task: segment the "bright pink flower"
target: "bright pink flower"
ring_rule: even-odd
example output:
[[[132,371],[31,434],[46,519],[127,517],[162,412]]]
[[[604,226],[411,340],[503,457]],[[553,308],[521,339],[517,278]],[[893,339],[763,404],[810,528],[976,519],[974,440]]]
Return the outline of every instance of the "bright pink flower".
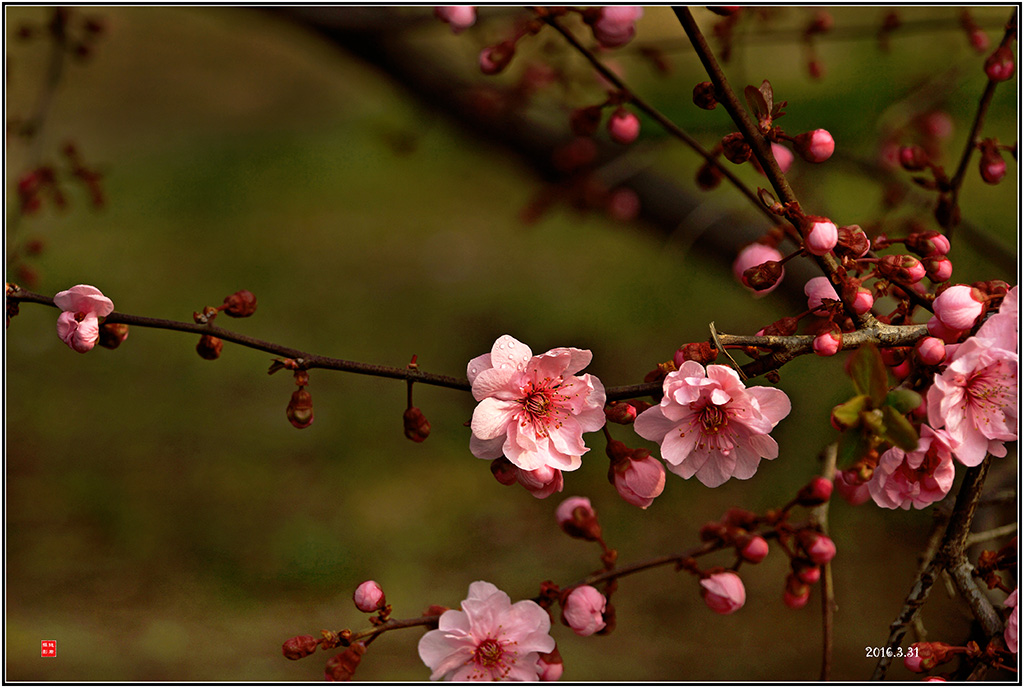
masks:
[[[750,268],[757,266],[769,261],[779,262],[784,257],[777,249],[757,242],[745,246],[739,253],[732,266],[734,276],[743,285],[758,295],[768,294],[776,288],[784,275],[784,267],[780,273],[779,280],[767,289],[756,290],[751,287],[744,276],[744,272]]]
[[[665,470],[663,464],[654,457],[649,454],[641,458],[629,458],[617,465],[611,465],[609,472],[613,484],[620,496],[629,503],[639,507],[645,509],[662,493],[665,483]]]
[[[438,628],[423,634],[418,645],[419,657],[432,670],[430,680],[471,681],[510,680],[537,681],[542,670],[539,660],[539,654],[550,652],[555,648],[555,640],[549,635],[550,619],[547,612],[531,599],[512,604],[509,596],[490,583],[478,580],[470,585],[467,599],[461,603],[462,611],[448,610],[441,615]]]
[[[353,595],[353,599],[357,608],[361,611],[368,613],[372,613],[385,606],[386,602],[384,592],[378,583],[372,580],[368,580],[358,586]]]
[[[1013,608],[1006,622],[1004,632],[1004,640],[1008,649],[1016,655],[1018,651],[1018,589],[1015,588],[1013,592],[1008,596],[1004,602],[1004,606]]]
[[[838,301],[839,297],[834,287],[827,277],[821,276],[810,279],[805,285],[804,290],[805,294],[808,298],[808,309],[812,310],[822,305],[823,300],[833,300]]]
[[[453,33],[459,33],[475,23],[476,19],[476,10],[475,6],[435,6],[434,11],[436,17],[450,24]]]
[[[730,614],[741,608],[745,602],[745,589],[741,579],[736,573],[729,571],[713,574],[700,580],[700,584],[703,588],[702,592],[706,605],[715,612],[721,614]]]
[[[838,228],[834,223],[825,218],[810,218],[804,228],[805,247],[808,252],[817,256],[825,255],[836,246],[838,239]]]
[[[842,333],[828,331],[822,333],[815,337],[812,343],[812,347],[815,354],[826,357],[835,355],[842,347]]]
[[[103,295],[98,289],[90,285],[77,285],[69,289],[58,293],[54,296],[54,304],[63,311],[57,320],[57,332],[62,341],[77,352],[84,353],[92,349],[99,340],[99,319],[107,316],[115,309],[111,300]]]
[[[943,361],[946,356],[945,345],[942,340],[934,337],[924,337],[914,346],[920,360],[927,365],[937,365]]]
[[[796,136],[794,142],[798,153],[806,160],[813,163],[820,163],[825,161],[833,154],[835,146],[834,139],[826,129],[818,129]]]
[[[1006,456],[1004,441],[1017,440],[1018,355],[1017,350],[1018,315],[1017,292],[1015,286],[1005,297],[998,313],[989,318],[974,337],[965,340],[948,359],[948,366],[934,377],[934,383],[927,393],[929,423],[936,428],[945,428],[951,439],[954,456],[964,465],[971,466],[979,464],[988,452],[997,456]]]
[[[870,492],[866,483],[862,483],[855,480],[852,471],[837,471],[835,476],[834,485],[836,490],[841,497],[853,506],[857,506],[867,501],[870,497]]]
[[[557,348],[535,357],[529,347],[508,335],[503,335],[496,340],[490,353],[475,358],[468,363],[467,371],[473,394],[479,403],[472,416],[470,449],[479,458],[494,459],[504,455],[522,471],[534,471],[546,467],[563,471],[576,470],[581,464],[581,456],[588,451],[581,434],[598,430],[605,424],[604,404],[605,396],[604,387],[595,376],[576,374],[591,362],[591,351],[572,348]],[[551,475],[542,481],[547,485]]]
[[[933,307],[935,315],[943,325],[950,329],[957,330],[967,330],[971,329],[982,312],[982,295],[978,290],[966,285],[955,285],[940,293],[933,303]]]
[[[901,508],[907,510],[912,506],[916,509],[922,509],[940,500],[950,491],[955,475],[949,437],[943,430],[936,431],[923,424],[917,449],[909,453],[897,447],[892,447],[881,455],[872,477],[867,484],[872,498],[878,506],[891,509]]]
[[[622,107],[618,107],[609,118],[607,125],[610,137],[616,142],[622,144],[629,144],[636,140],[639,134],[640,128],[640,121],[636,115]]]
[[[783,391],[767,387],[745,388],[737,373],[727,366],[711,365],[706,368],[694,361],[684,361],[679,369],[668,374],[663,384],[664,395],[659,405],[649,408],[637,417],[634,427],[639,436],[660,443],[663,457],[673,472],[687,479],[695,475],[707,487],[716,487],[730,478],[748,479],[755,473],[762,458],[773,459],[778,456],[778,445],[768,434],[791,410],[790,400]]]
[[[605,628],[606,624],[603,617],[606,608],[607,600],[596,588],[587,585],[574,588],[565,601],[563,608],[563,618],[576,634],[582,636],[589,636]]]
[[[617,5],[602,7],[599,19],[591,26],[596,39],[603,47],[610,48],[619,47],[629,42],[635,35],[635,23],[643,16],[643,7],[636,6]]]

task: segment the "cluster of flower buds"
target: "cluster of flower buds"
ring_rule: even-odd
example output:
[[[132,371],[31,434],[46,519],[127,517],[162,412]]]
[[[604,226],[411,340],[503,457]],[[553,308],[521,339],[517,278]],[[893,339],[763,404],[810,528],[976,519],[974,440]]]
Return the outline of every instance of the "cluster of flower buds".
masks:
[[[255,311],[257,304],[255,296],[249,290],[241,290],[226,297],[221,305],[216,307],[207,306],[201,311],[193,313],[193,318],[196,323],[202,325],[210,325],[221,311],[234,318],[250,317]],[[223,340],[211,334],[202,334],[196,348],[199,355],[206,360],[214,360],[220,357],[223,347]]]

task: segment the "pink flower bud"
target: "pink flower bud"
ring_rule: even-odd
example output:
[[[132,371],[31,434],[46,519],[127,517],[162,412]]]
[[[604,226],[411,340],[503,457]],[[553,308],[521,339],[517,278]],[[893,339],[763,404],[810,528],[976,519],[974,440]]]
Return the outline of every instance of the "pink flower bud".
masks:
[[[624,108],[620,107],[609,118],[607,127],[612,140],[623,145],[631,143],[636,140],[639,134],[640,124],[638,117]]]
[[[476,11],[475,6],[436,6],[434,10],[435,16],[439,19],[446,22],[451,26],[453,33],[459,33],[474,24],[476,20]]]
[[[777,249],[761,243],[755,242],[744,247],[737,256],[732,267],[734,275],[739,282],[749,289],[759,294],[767,294],[776,288],[784,275],[784,268],[779,262],[783,257]],[[758,282],[758,287],[754,287],[745,276],[746,271],[769,262],[774,262],[778,267],[778,271],[771,271],[766,277],[775,277],[777,272],[777,279],[768,286],[764,286],[762,282]]]
[[[564,671],[564,666],[562,658],[556,646],[553,651],[539,655],[539,661],[540,669],[538,677],[539,681],[558,681],[561,677]]]
[[[899,149],[899,162],[905,170],[913,172],[923,170],[927,165],[929,161],[929,157],[922,147],[916,146],[905,146]]]
[[[597,519],[597,515],[588,498],[579,496],[574,496],[563,500],[556,509],[555,516],[558,523],[564,532],[572,537],[595,541],[601,537],[601,528]]]
[[[1015,65],[1013,51],[1007,46],[999,46],[987,59],[984,66],[984,70],[989,80],[998,82],[1009,80],[1014,75]]]
[[[563,606],[562,617],[565,622],[578,636],[589,636],[603,629],[606,625],[603,616],[607,602],[604,596],[595,587],[585,585],[573,589],[566,599]]]
[[[354,604],[361,612],[372,613],[384,607],[386,603],[384,592],[378,583],[372,580],[368,580],[360,584],[356,589],[353,595]]]
[[[639,507],[645,509],[661,494],[664,488],[666,477],[665,468],[660,461],[644,450],[644,456],[637,458],[630,458],[620,462],[613,462],[609,469],[609,477],[620,496],[629,503]]]
[[[817,506],[823,504],[829,500],[833,491],[833,482],[823,477],[819,476],[814,478],[798,492],[796,500],[799,505],[807,507]]]
[[[916,232],[908,236],[905,240],[905,244],[907,248],[919,255],[924,257],[935,256],[933,257],[944,256],[950,251],[950,243],[947,237],[934,231],[927,232]]]
[[[805,294],[808,298],[808,309],[812,310],[821,306],[825,300],[831,300],[838,301],[839,297],[834,287],[827,277],[821,276],[810,279],[805,285],[804,290]]]
[[[741,608],[745,602],[745,589],[741,579],[736,573],[729,571],[716,573],[704,578],[700,582],[705,603],[710,609],[720,614],[730,614]]]
[[[809,599],[810,593],[810,586],[802,582],[792,573],[787,575],[783,596],[784,603],[789,607],[793,609],[799,609],[806,605]]]
[[[605,409],[605,414],[608,421],[620,424],[631,424],[637,416],[638,412],[637,407],[629,403],[620,401],[616,401],[610,403]]]
[[[944,342],[940,339],[933,337],[925,337],[916,344],[915,349],[920,360],[927,365],[937,365],[943,361],[946,355]]]
[[[876,270],[879,277],[909,284],[915,284],[926,276],[926,271],[923,265],[915,258],[909,255],[887,255],[880,258],[876,266]]]
[[[561,470],[545,465],[535,470],[525,471],[516,467],[517,481],[536,498],[544,499],[556,492],[562,492],[564,481]]]
[[[853,311],[857,314],[863,314],[869,312],[873,306],[874,298],[870,290],[863,287],[859,287],[852,304]]]
[[[749,537],[741,547],[738,547],[739,556],[745,561],[754,564],[759,563],[765,559],[769,552],[769,546],[767,541],[759,535],[754,535]]]
[[[282,650],[284,656],[290,660],[297,660],[310,655],[315,652],[319,644],[318,640],[312,636],[306,635],[291,638],[283,643]]]
[[[902,381],[908,377],[912,369],[910,360],[908,359],[901,363],[890,368],[891,372],[897,380]]]
[[[515,44],[509,40],[492,46],[486,47],[481,51],[479,58],[479,62],[481,70],[485,75],[493,75],[502,71],[507,67],[514,55],[515,51]]]
[[[619,47],[629,42],[634,36],[636,31],[635,24],[643,15],[643,6],[634,6],[616,5],[602,7],[600,17],[593,23],[592,28],[595,38],[603,47],[610,48]]]
[[[966,285],[955,285],[943,291],[933,302],[933,307],[935,315],[946,328],[957,330],[968,330],[972,328],[978,318],[982,314],[984,297],[978,290]]]
[[[952,262],[944,256],[939,257],[935,256],[931,256],[923,259],[922,263],[926,271],[927,276],[933,283],[940,283],[948,281],[951,277],[953,269]]]
[[[832,356],[842,349],[842,333],[829,331],[822,333],[815,337],[812,343],[812,347],[815,353],[820,356]]]
[[[803,549],[811,561],[817,564],[824,564],[832,560],[836,553],[836,548],[834,543],[829,537],[814,531],[804,530],[799,533],[798,538]]]
[[[903,660],[905,668],[912,672],[919,673],[923,673],[925,670],[922,665],[922,658],[918,655],[911,656],[907,655]]]
[[[805,160],[812,163],[821,163],[828,159],[834,152],[835,144],[832,136],[826,129],[819,129],[796,136],[794,140],[796,151]]]
[[[940,339],[947,344],[954,344],[958,342],[966,332],[962,330],[958,330],[946,327],[938,318],[933,316],[927,323],[927,330],[931,335]]]
[[[62,310],[57,322],[58,336],[71,348],[80,353],[89,352],[99,340],[100,334],[99,318],[104,318],[115,310],[112,301],[106,297],[95,286],[80,284],[54,295],[54,304]]]
[[[812,585],[818,582],[821,576],[821,568],[816,564],[805,562],[798,566],[794,565],[794,573],[796,577],[800,582],[808,585]]]
[[[835,490],[843,499],[853,506],[856,506],[864,503],[870,499],[870,492],[867,484],[859,479],[855,472],[848,470],[843,471],[837,471],[834,481]]]
[[[1006,174],[1007,166],[998,149],[994,146],[983,147],[979,162],[980,173],[983,181],[989,184],[998,184]]]
[[[634,220],[638,217],[641,209],[640,197],[633,189],[626,187],[620,187],[615,189],[609,194],[606,207],[609,216],[616,220],[627,222]]]
[[[808,216],[803,228],[806,250],[813,255],[820,256],[827,254],[836,246],[838,239],[838,227],[827,218]]]

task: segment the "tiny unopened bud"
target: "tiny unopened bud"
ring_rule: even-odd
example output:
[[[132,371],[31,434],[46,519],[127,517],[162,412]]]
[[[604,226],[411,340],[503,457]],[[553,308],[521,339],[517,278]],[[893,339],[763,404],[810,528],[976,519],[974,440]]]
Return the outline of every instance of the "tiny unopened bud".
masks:
[[[797,558],[792,561],[793,574],[799,582],[809,585],[813,585],[820,580],[821,572],[821,568],[816,564],[808,560]]]
[[[742,528],[748,530],[754,528],[758,520],[758,515],[751,511],[736,507],[732,507],[727,510],[721,519],[721,524],[734,527]]]
[[[817,355],[827,357],[832,356],[842,349],[842,333],[829,331],[822,333],[815,337],[812,343],[812,348]]]
[[[797,495],[797,504],[807,507],[817,506],[826,502],[830,499],[833,489],[833,482],[821,476],[813,478],[808,484],[801,488]]]
[[[403,416],[404,433],[407,438],[415,442],[422,442],[429,436],[431,428],[430,424],[420,409],[416,407],[409,407],[404,411]]]
[[[365,644],[361,641],[355,643],[343,652],[329,659],[325,667],[325,681],[351,681],[363,655],[367,649]]]
[[[830,158],[834,151],[835,143],[831,134],[826,129],[818,129],[798,135],[794,139],[794,146],[797,153],[805,160],[812,163],[821,163]]]
[[[584,497],[571,497],[564,500],[556,509],[556,520],[563,531],[571,537],[592,541],[598,541],[601,536],[601,527],[598,521],[596,512],[592,507],[589,499]]]
[[[618,401],[613,401],[605,409],[605,414],[608,421],[620,424],[629,424],[633,422],[638,414],[636,407],[629,403]]]
[[[989,184],[998,184],[1006,174],[1007,166],[998,149],[995,145],[988,145],[982,147],[982,153],[980,157],[979,166],[981,176],[984,181]]]
[[[911,284],[917,283],[926,276],[926,270],[920,261],[910,255],[888,255],[882,257],[877,264],[877,271],[880,277],[904,283]]]
[[[286,413],[288,419],[295,428],[303,429],[312,424],[314,418],[312,398],[309,392],[302,387],[293,392]]]
[[[946,355],[945,344],[942,340],[935,337],[924,337],[915,346],[915,350],[920,360],[927,365],[937,365],[943,361]]]
[[[115,349],[126,340],[129,334],[129,325],[122,323],[105,323],[100,326],[99,333],[99,345],[109,349]]]
[[[784,275],[783,257],[778,249],[760,242],[754,242],[742,248],[738,254],[732,265],[733,273],[737,280],[747,288],[759,293],[759,295],[766,294],[775,288]],[[755,288],[746,275],[749,270],[758,266],[763,267],[754,278],[757,283],[762,285],[774,276],[775,281],[765,286]],[[764,265],[773,261],[776,266]]]
[[[608,121],[607,127],[610,136],[612,140],[623,145],[631,143],[637,139],[640,129],[640,122],[637,116],[624,108],[620,107],[612,113]]]
[[[899,159],[900,163],[905,170],[913,172],[923,170],[929,162],[929,158],[924,149],[919,146],[914,145],[912,146],[905,146],[900,149],[899,154]]]
[[[602,116],[602,110],[600,106],[589,106],[574,109],[570,114],[570,127],[574,134],[578,136],[592,136],[599,128]]]
[[[356,589],[353,595],[353,600],[358,610],[367,613],[373,613],[383,608],[386,604],[385,594],[380,586],[376,581],[369,580],[360,584]]]
[[[693,90],[693,100],[694,104],[703,109],[708,110],[714,109],[717,105],[717,99],[715,93],[715,87],[710,81],[707,81],[696,84]]]
[[[505,41],[493,46],[485,47],[481,52],[479,58],[479,64],[482,72],[486,75],[493,75],[499,73],[505,69],[511,61],[515,53],[515,44],[511,41]]]
[[[314,653],[319,645],[319,641],[311,635],[302,635],[291,638],[283,643],[282,648],[283,655],[290,660],[297,660]]]
[[[763,329],[762,334],[766,336],[789,336],[795,334],[799,325],[799,319],[792,316],[786,316],[772,323]]]
[[[752,152],[742,133],[735,132],[723,137],[721,143],[723,150],[723,155],[726,159],[735,164],[741,164],[750,159]]]
[[[742,280],[744,285],[756,291],[766,290],[776,286],[781,279],[784,273],[784,267],[779,261],[768,261],[752,267],[744,271]]]
[[[832,560],[836,553],[836,547],[833,541],[829,537],[815,531],[809,530],[803,530],[798,533],[798,541],[809,559],[816,564],[823,564]]]
[[[476,7],[468,5],[460,6],[436,6],[434,9],[435,16],[450,25],[453,33],[459,33],[474,24],[476,20]]]
[[[558,681],[562,676],[564,669],[563,661],[556,645],[554,650],[549,653],[540,654],[538,659],[541,669],[537,678],[541,681]]]
[[[856,258],[864,257],[871,247],[871,242],[867,235],[859,225],[851,225],[837,228],[837,244],[835,248],[837,252],[841,251]]]
[[[239,318],[251,316],[255,312],[257,305],[257,301],[255,295],[251,292],[247,290],[241,290],[229,296],[224,299],[224,311],[228,316]]]
[[[1007,46],[1001,44],[987,59],[984,66],[984,70],[987,77],[992,81],[999,82],[1009,80],[1013,76],[1015,69],[1015,64],[1013,51]]]
[[[767,541],[759,535],[751,535],[737,545],[737,549],[739,556],[745,561],[754,564],[760,563],[769,554],[769,547]]]
[[[215,360],[219,357],[223,348],[223,340],[208,334],[205,334],[201,336],[196,348],[198,354],[203,358],[207,360]]]
[[[674,353],[673,361],[677,368],[681,366],[684,362],[690,360],[695,361],[705,366],[714,362],[717,358],[719,351],[707,342],[685,343]]]
[[[783,596],[783,600],[786,605],[793,609],[799,609],[806,605],[809,599],[810,593],[810,586],[799,580],[795,574],[791,573],[787,575]]]

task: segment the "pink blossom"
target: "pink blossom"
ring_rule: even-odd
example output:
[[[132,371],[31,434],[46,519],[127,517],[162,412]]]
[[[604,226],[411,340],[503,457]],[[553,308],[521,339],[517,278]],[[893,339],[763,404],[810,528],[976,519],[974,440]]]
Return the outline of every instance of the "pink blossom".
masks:
[[[636,140],[639,134],[640,128],[640,122],[637,116],[624,108],[620,107],[611,114],[607,125],[610,137],[616,142],[622,144],[629,144]]]
[[[777,249],[758,242],[755,242],[744,247],[739,253],[732,266],[733,274],[740,283],[758,295],[768,294],[776,288],[784,275],[784,267],[780,273],[779,280],[766,289],[757,290],[753,289],[744,276],[745,271],[769,261],[779,262],[784,257]]]
[[[595,376],[576,374],[591,362],[591,351],[572,348],[557,348],[535,357],[529,347],[508,335],[503,335],[496,340],[490,353],[479,356],[468,362],[467,371],[473,394],[478,403],[472,418],[470,449],[478,458],[495,459],[503,455],[523,471],[535,471],[546,467],[560,471],[575,471],[581,464],[581,456],[588,451],[581,434],[598,430],[605,424],[604,404],[605,396],[604,387]],[[553,476],[536,476],[547,484]]]
[[[474,24],[476,20],[476,10],[475,6],[435,6],[434,11],[436,17],[450,24],[453,33],[459,33]]]
[[[702,592],[706,605],[715,612],[721,614],[731,614],[745,605],[745,589],[741,579],[735,572],[727,571],[726,572],[716,573],[701,579],[700,584],[703,588]]]
[[[822,333],[815,337],[812,343],[812,347],[815,354],[826,357],[835,355],[838,351],[842,349],[842,333],[829,331]]]
[[[891,509],[901,508],[907,510],[912,506],[917,509],[922,509],[940,500],[950,491],[955,475],[949,436],[943,431],[937,431],[923,424],[917,449],[909,453],[897,447],[892,447],[881,455],[872,477],[867,483],[871,497],[879,507]]]
[[[1017,439],[1018,354],[1017,349],[1018,317],[1017,290],[1015,286],[1006,295],[998,312],[986,321],[975,336],[969,338],[950,355],[946,369],[935,375],[933,384],[927,393],[929,423],[936,428],[945,428],[952,441],[953,453],[960,462],[968,466],[978,465],[988,452],[998,457],[1007,455],[1004,442]]]
[[[967,330],[971,329],[982,312],[982,294],[977,290],[967,285],[953,285],[938,295],[933,303],[934,312],[939,321],[948,328],[954,330]]]
[[[609,476],[614,486],[621,497],[629,503],[639,507],[645,509],[662,493],[665,483],[665,470],[663,464],[650,454],[639,458],[629,458],[617,464],[610,465]]]
[[[62,341],[77,352],[84,353],[92,349],[99,340],[99,318],[107,317],[114,309],[113,302],[93,286],[80,284],[56,294],[54,298],[54,304],[63,311],[57,320],[57,332]]]
[[[953,271],[953,266],[951,261],[945,256],[930,256],[923,259],[922,263],[925,269],[927,277],[934,283],[941,283],[950,279]]]
[[[619,47],[629,42],[635,35],[635,23],[643,16],[643,7],[636,6],[617,5],[602,7],[600,17],[593,23],[592,28],[595,37],[602,46],[608,48]]]
[[[826,129],[818,129],[796,136],[794,141],[798,153],[806,160],[813,163],[821,163],[828,159],[833,154],[835,146],[834,139]]]
[[[694,361],[684,361],[679,369],[668,374],[663,384],[664,395],[659,405],[649,408],[637,417],[633,427],[640,436],[658,442],[670,470],[687,479],[695,475],[707,487],[717,487],[730,478],[748,479],[755,473],[762,458],[773,459],[778,456],[778,445],[768,434],[791,410],[790,401],[783,391],[767,387],[745,388],[736,371],[721,365],[710,365],[706,368]]]
[[[804,230],[805,247],[808,252],[817,256],[821,256],[830,252],[836,245],[838,241],[838,228],[834,223],[825,218],[810,217],[805,225]]]
[[[945,345],[942,340],[934,337],[924,337],[914,346],[920,360],[927,365],[937,365],[943,361],[946,356]]]
[[[438,628],[423,634],[418,645],[419,657],[432,670],[430,680],[471,681],[510,680],[537,681],[542,669],[538,655],[550,652],[555,648],[555,640],[549,635],[550,619],[547,612],[532,600],[519,601],[513,605],[508,595],[486,581],[477,581],[469,585],[468,598],[461,603],[462,611],[448,610],[440,616]]]
[[[857,481],[853,471],[837,471],[834,480],[835,489],[842,498],[853,506],[857,506],[867,501],[870,497],[870,492],[867,484]]]
[[[1018,590],[1016,587],[1013,592],[1008,596],[1004,602],[1004,606],[1012,609],[1006,623],[1004,631],[1004,640],[1008,649],[1016,655],[1018,651]]]
[[[565,601],[563,608],[563,618],[576,634],[582,636],[589,636],[605,628],[606,624],[603,618],[607,602],[606,598],[595,588],[587,585],[574,588]]]
[[[805,294],[808,298],[808,309],[812,310],[821,306],[825,300],[831,300],[838,301],[839,297],[834,287],[827,277],[821,276],[810,279],[805,285],[804,290]]]
[[[355,591],[353,595],[353,599],[357,608],[361,611],[368,613],[372,613],[385,606],[386,602],[384,592],[378,583],[372,580],[368,580],[360,584]]]
[[[863,287],[859,287],[852,304],[853,311],[857,314],[863,314],[869,312],[873,306],[874,302],[874,297],[870,290]]]

